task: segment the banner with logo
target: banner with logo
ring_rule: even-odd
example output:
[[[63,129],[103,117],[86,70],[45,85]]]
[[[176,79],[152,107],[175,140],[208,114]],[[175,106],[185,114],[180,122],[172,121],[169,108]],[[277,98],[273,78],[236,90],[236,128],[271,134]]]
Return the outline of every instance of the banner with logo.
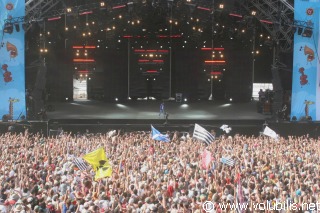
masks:
[[[319,66],[320,59],[318,54],[320,50],[319,47],[320,40],[319,39],[319,23],[320,15],[319,11],[320,7],[320,0],[294,0],[294,17],[295,21],[294,25],[296,31],[294,37],[294,50],[292,91],[291,112],[291,120],[294,116],[298,120],[320,120],[320,64]]]
[[[15,120],[27,115],[26,114],[25,87],[25,39],[24,37],[25,33],[22,24],[21,17],[25,17],[25,1],[17,0],[0,0],[0,24],[1,34],[0,47],[0,67],[1,71],[0,80],[0,120]]]

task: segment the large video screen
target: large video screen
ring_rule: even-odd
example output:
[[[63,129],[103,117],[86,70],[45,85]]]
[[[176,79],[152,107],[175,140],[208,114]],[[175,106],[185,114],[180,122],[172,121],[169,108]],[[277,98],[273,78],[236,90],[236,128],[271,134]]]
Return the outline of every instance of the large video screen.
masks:
[[[17,0],[13,0],[9,1],[5,0],[0,0],[0,22],[1,28],[0,36],[1,34],[0,47],[0,67],[1,71],[0,86],[0,120],[17,120],[26,115],[25,86],[25,39],[24,37],[25,33],[22,24],[23,24],[20,18],[25,16],[25,1]]]
[[[294,37],[293,83],[292,88],[291,119],[294,117],[298,120],[320,120],[320,81],[319,51],[319,18],[320,0],[295,0],[295,4],[294,6],[295,10],[294,17],[295,21],[294,25],[296,31]]]

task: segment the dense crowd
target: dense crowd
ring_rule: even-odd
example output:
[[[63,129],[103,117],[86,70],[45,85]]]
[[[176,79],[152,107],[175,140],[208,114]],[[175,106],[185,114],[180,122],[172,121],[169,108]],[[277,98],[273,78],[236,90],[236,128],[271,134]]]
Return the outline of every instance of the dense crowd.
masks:
[[[303,203],[315,203],[320,201],[320,178],[319,174],[320,145],[318,141],[307,136],[283,138],[276,140],[266,137],[248,137],[237,135],[230,137],[221,136],[208,146],[190,137],[183,137],[177,132],[170,134],[171,142],[166,143],[152,140],[149,132],[117,133],[111,136],[106,134],[92,135],[77,135],[65,134],[55,138],[45,138],[39,135],[26,134],[13,134],[7,133],[0,136],[0,179],[1,185],[0,212],[54,212],[58,213],[77,212],[85,213],[102,212],[125,212],[139,213],[164,212],[179,213],[204,212],[201,205],[206,201],[212,201],[215,205],[215,212],[236,212],[230,208],[222,209],[218,203],[234,203],[239,199],[241,190],[241,199],[249,205],[247,212],[259,212],[253,208],[253,203],[280,202],[293,202],[299,205]],[[73,157],[78,157],[103,146],[113,169],[112,177],[102,179],[94,181],[94,172],[90,169],[83,171],[76,167],[73,162]],[[204,150],[211,152],[213,158],[208,168],[204,169],[201,165],[201,157]],[[234,167],[219,161],[223,157],[230,157],[235,162]]]

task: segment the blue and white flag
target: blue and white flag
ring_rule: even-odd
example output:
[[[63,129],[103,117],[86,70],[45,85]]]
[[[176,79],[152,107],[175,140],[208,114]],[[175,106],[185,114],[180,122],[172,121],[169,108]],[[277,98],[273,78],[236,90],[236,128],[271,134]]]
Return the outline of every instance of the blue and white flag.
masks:
[[[231,157],[222,157],[220,160],[220,162],[229,166],[234,166],[235,162]]]
[[[169,135],[164,135],[162,134],[156,129],[151,125],[152,137],[153,140],[156,140],[166,142],[170,142],[170,140],[168,136]]]

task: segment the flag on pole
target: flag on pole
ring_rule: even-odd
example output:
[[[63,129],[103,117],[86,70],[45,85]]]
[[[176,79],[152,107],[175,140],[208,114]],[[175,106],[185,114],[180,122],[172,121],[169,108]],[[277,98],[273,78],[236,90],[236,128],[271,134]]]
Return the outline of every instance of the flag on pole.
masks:
[[[222,157],[220,160],[221,163],[231,166],[234,166],[235,162],[231,157]]]
[[[193,133],[193,137],[198,139],[204,142],[208,145],[212,143],[212,142],[215,138],[212,134],[202,127],[200,125],[196,124],[195,125],[194,131]]]
[[[95,180],[97,180],[106,177],[110,177],[112,174],[112,168],[106,156],[105,152],[103,148],[100,148],[87,154],[83,156],[83,159],[90,164],[95,172]]]
[[[278,136],[276,132],[267,126],[266,126],[263,132],[263,134],[272,138],[276,140],[278,139]]]
[[[237,213],[241,213],[245,212],[246,208],[248,204],[245,200],[245,198],[243,194],[243,190],[241,182],[241,178],[239,174],[238,175],[237,181],[236,196],[236,203],[239,208],[237,208]]]
[[[82,158],[78,157],[79,158],[75,158],[74,157],[73,162],[79,169],[80,170],[84,171],[87,170],[88,166],[87,164]]]
[[[204,169],[208,169],[211,162],[213,158],[212,157],[212,153],[210,151],[206,150],[204,150],[201,157],[202,157],[202,168]]]
[[[156,140],[166,142],[170,142],[170,140],[168,136],[169,135],[164,135],[162,134],[156,129],[151,125],[152,137],[153,140]]]

